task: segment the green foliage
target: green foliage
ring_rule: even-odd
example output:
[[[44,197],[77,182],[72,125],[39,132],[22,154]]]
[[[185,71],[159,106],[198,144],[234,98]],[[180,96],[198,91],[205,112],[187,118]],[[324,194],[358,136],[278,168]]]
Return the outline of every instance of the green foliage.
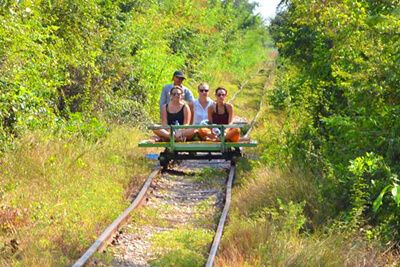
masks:
[[[282,2],[286,6],[271,23],[270,30],[281,55],[279,77],[276,89],[271,96],[272,104],[277,108],[286,110],[292,120],[299,119],[301,123],[295,131],[286,128],[287,142],[292,159],[313,166],[313,170],[321,174],[325,179],[319,183],[324,184],[328,181],[329,187],[323,190],[326,200],[335,204],[337,214],[347,214],[341,218],[351,218],[352,226],[360,227],[364,224],[377,225],[384,222],[386,229],[382,233],[392,232],[392,237],[398,236],[395,220],[398,216],[397,205],[397,179],[400,169],[397,163],[400,157],[400,141],[398,134],[400,127],[398,116],[400,104],[398,90],[400,67],[399,62],[399,45],[400,39],[398,32],[400,28],[399,1],[381,2],[361,0],[355,1],[305,1],[291,0]],[[388,190],[393,192],[394,202],[385,202]]]
[[[110,1],[23,0],[19,1],[4,1],[0,3],[0,136],[1,164],[0,185],[0,218],[8,224],[1,224],[0,250],[6,253],[4,265],[17,264],[34,266],[69,265],[94,238],[107,222],[116,215],[124,200],[121,196],[128,182],[126,166],[141,164],[130,145],[138,140],[109,127],[116,124],[145,125],[158,118],[158,101],[162,86],[171,81],[173,71],[180,69],[185,70],[187,86],[193,87],[205,80],[214,86],[226,79],[241,81],[266,58],[267,31],[259,16],[253,14],[254,5],[245,0],[239,1],[206,0],[198,1],[170,0],[166,1],[122,0]],[[10,244],[16,238],[22,249],[15,252]],[[39,136],[26,137],[33,131],[40,132]],[[119,133],[125,140],[116,140]],[[121,146],[132,149],[126,152]]]
[[[368,153],[363,157],[359,157],[354,160],[350,161],[350,165],[348,168],[352,176],[347,177],[347,186],[350,186],[350,196],[352,208],[349,214],[351,216],[351,220],[356,224],[360,223],[365,217],[367,218],[372,216],[371,204],[379,193],[383,190],[388,183],[391,183],[391,172],[384,162],[383,157],[376,156],[372,153]]]
[[[74,136],[82,137],[89,141],[94,142],[105,137],[107,133],[111,130],[105,126],[107,125],[100,122],[95,118],[84,118],[81,113],[71,113],[69,119],[65,121],[60,121],[56,123],[59,124],[55,127],[61,127],[58,129],[56,128],[56,131],[60,131],[65,137]]]
[[[356,265],[361,261],[376,266],[384,265],[397,260],[397,256],[392,258],[388,255],[381,257],[383,251],[375,242],[367,242],[361,238],[359,234],[355,234],[333,228],[325,217],[322,224],[318,223],[320,216],[329,216],[330,205],[318,193],[318,185],[313,174],[294,169],[282,172],[276,169],[261,167],[252,170],[252,175],[248,172],[238,174],[237,179],[242,178],[241,186],[237,186],[231,209],[229,223],[224,231],[224,237],[220,246],[216,262],[217,266],[331,266]],[[370,228],[365,227],[362,231],[374,235]],[[246,178],[250,175],[254,177]]]
[[[205,80],[214,83],[220,82],[220,77],[227,74],[240,80],[248,70],[265,58],[266,30],[259,16],[252,13],[254,6],[246,1],[193,1],[169,0],[160,5],[152,1],[88,1],[83,3],[60,0],[55,2],[43,1],[30,1],[8,2],[0,7],[0,24],[5,26],[0,27],[0,88],[0,114],[1,142],[9,142],[8,135],[16,135],[27,127],[46,128],[59,118],[69,119],[72,113],[98,117],[110,107],[119,109],[126,107],[130,118],[124,118],[118,121],[137,123],[149,115],[154,119],[158,117],[157,104],[162,86],[170,81],[173,71],[182,68],[187,74],[189,84]],[[106,117],[116,120],[113,110]]]
[[[151,120],[150,116],[145,112],[143,112],[143,106],[136,101],[128,99],[111,98],[107,98],[107,102],[103,116],[104,114],[105,120],[114,124],[128,124],[135,125],[146,126],[150,124]]]
[[[266,220],[267,218],[275,223],[279,231],[285,232],[289,232],[293,234],[299,234],[302,228],[307,220],[303,213],[304,211],[305,201],[297,204],[291,201],[287,204],[284,204],[281,199],[277,199],[278,209],[268,207],[258,210],[256,214],[253,214],[260,220]]]

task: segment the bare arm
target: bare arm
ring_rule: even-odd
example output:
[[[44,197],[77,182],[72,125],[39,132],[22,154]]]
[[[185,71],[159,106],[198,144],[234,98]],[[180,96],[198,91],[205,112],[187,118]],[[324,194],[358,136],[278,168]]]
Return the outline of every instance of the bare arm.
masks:
[[[227,105],[228,115],[229,113],[228,123],[230,126],[233,122],[234,113],[234,109],[233,105],[228,103]]]
[[[211,125],[212,123],[213,125],[213,120],[212,116],[214,105],[214,104],[208,108],[208,119]]]
[[[167,104],[167,90],[164,90],[165,86],[164,86],[162,90],[162,91],[159,102],[160,112],[160,116],[162,119],[162,109],[165,104]]]
[[[163,125],[168,125],[167,118],[167,114],[166,105],[163,105],[161,111],[162,126]]]
[[[185,125],[189,125],[189,124],[191,120],[191,115],[189,106],[186,103],[184,106],[184,120],[183,124]]]
[[[190,113],[191,117],[190,122],[190,124],[193,124],[194,112],[194,105],[192,101],[190,104],[189,102]]]

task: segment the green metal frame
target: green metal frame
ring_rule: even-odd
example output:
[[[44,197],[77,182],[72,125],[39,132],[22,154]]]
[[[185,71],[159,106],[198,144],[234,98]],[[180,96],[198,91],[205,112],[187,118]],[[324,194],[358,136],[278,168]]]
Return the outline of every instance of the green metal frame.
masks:
[[[241,128],[245,126],[242,124],[237,124],[233,125],[179,125],[157,126],[152,126],[148,128],[152,130],[161,129],[170,129],[170,142],[155,142],[143,141],[139,143],[139,147],[157,147],[164,148],[172,153],[180,151],[189,152],[220,152],[225,153],[233,148],[250,147],[257,147],[257,141],[249,140],[251,141],[247,143],[235,142],[226,142],[224,130],[228,128]],[[175,142],[174,139],[174,129],[185,129],[192,128],[192,129],[205,128],[219,128],[221,131],[221,142],[197,141]]]

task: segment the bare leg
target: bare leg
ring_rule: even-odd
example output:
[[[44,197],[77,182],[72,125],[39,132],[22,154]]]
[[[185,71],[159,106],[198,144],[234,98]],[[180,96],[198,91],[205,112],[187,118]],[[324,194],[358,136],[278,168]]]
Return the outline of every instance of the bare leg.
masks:
[[[216,141],[216,137],[212,130],[209,128],[201,128],[198,130],[201,140],[206,141]]]
[[[240,128],[228,128],[226,132],[225,139],[230,142],[238,142],[240,138]]]
[[[186,138],[188,140],[192,140],[194,137],[197,131],[197,129],[184,129],[182,133],[182,136]]]
[[[153,131],[156,135],[160,137],[164,140],[165,140],[169,141],[170,139],[170,132],[168,130],[164,129],[160,129],[156,130],[153,130]]]

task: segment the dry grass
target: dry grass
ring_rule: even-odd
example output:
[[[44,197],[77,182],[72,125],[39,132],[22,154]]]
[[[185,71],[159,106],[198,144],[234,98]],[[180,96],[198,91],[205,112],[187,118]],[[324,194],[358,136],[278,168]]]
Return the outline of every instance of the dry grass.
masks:
[[[249,179],[245,180],[239,178],[238,182],[243,184],[242,188],[236,193],[234,204],[242,214],[246,214],[250,215],[261,208],[268,206],[269,207],[279,208],[278,206],[277,199],[281,199],[286,203],[290,202],[299,203],[303,201],[306,201],[309,211],[317,211],[322,208],[317,202],[318,192],[312,177],[310,178],[311,174],[305,174],[298,170],[283,172],[276,169],[270,169],[265,167],[257,170]],[[244,173],[239,173],[238,177],[249,177]],[[311,217],[312,213],[307,216]]]
[[[300,170],[283,171],[260,168],[249,179],[241,181],[242,186],[235,191],[229,225],[225,233],[215,266],[393,266],[397,258],[383,255],[383,249],[381,245],[363,239],[360,235],[328,230],[329,224],[313,223],[326,213],[324,204],[318,202],[318,193],[313,181],[316,178]]]
[[[144,137],[138,130],[127,127],[114,128],[108,137],[94,143],[78,137],[62,138],[42,132],[31,133],[21,137],[15,149],[4,154],[1,160],[0,171],[1,198],[0,203],[0,248],[1,252],[0,265],[47,266],[66,266],[71,264],[121,211],[129,204],[129,188],[141,182],[149,172],[148,165],[143,157],[144,153],[137,148],[137,142]]]

